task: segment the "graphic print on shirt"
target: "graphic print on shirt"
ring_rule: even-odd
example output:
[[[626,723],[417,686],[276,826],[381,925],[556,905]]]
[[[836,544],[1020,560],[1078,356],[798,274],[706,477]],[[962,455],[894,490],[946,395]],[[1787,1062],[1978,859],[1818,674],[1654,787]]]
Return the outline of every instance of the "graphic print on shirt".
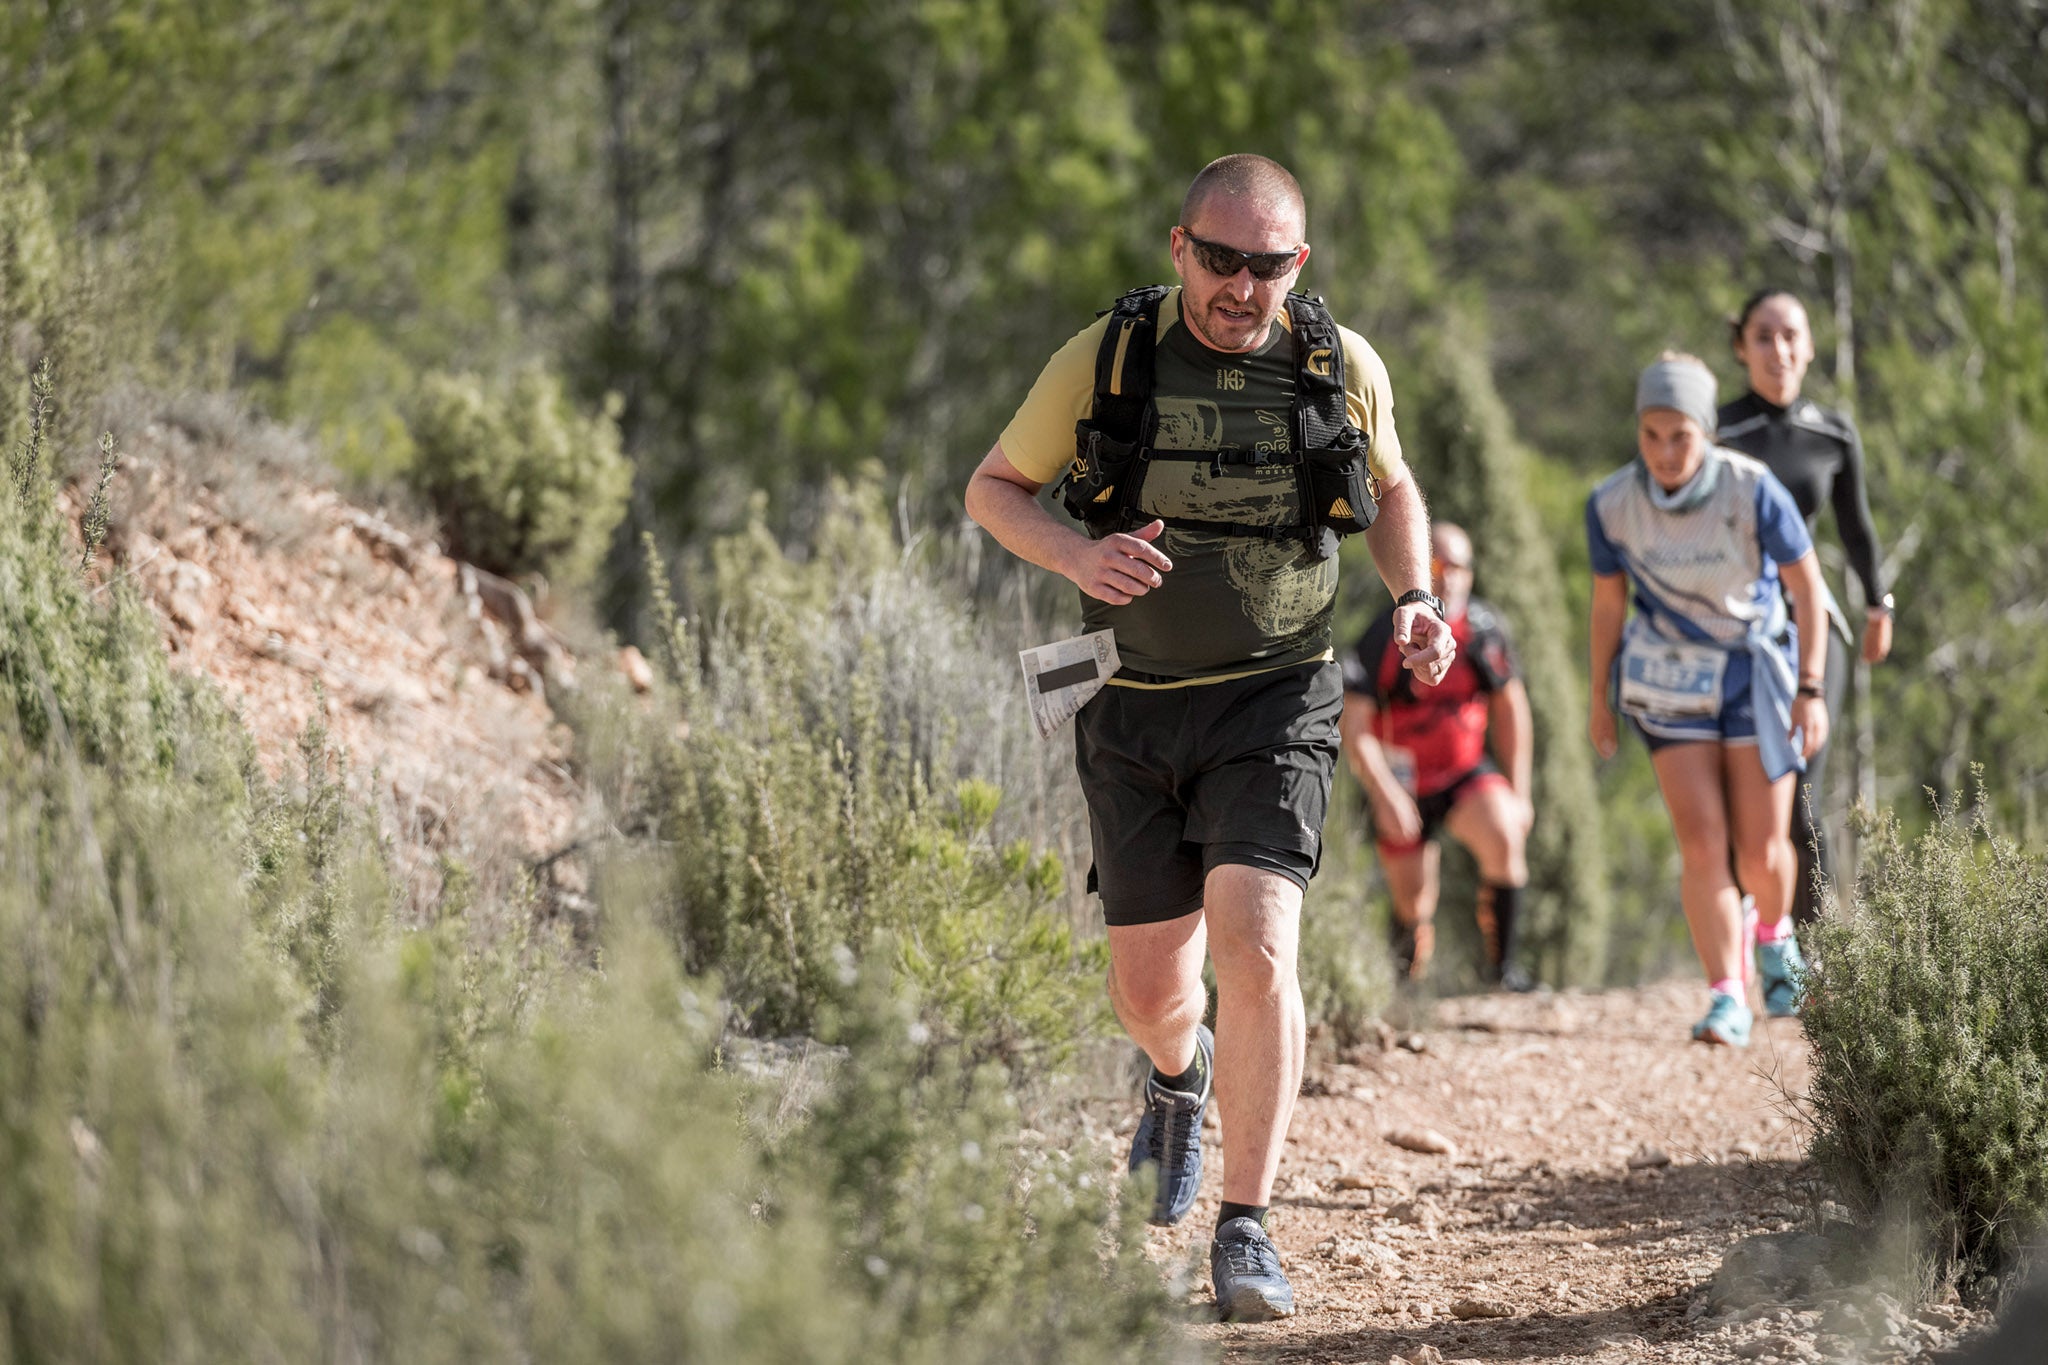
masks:
[[[1289,406],[1274,403],[1275,392],[1292,395],[1291,342],[1280,332],[1263,352],[1223,368],[1189,351],[1193,344],[1180,327],[1162,337],[1154,402],[1158,423],[1153,443],[1158,450],[1232,450],[1283,455],[1291,449]],[[1248,637],[1290,643],[1325,631],[1335,588],[1336,563],[1313,560],[1298,539],[1260,540],[1170,527],[1159,542],[1185,580],[1216,573],[1241,614]],[[1150,466],[1143,494],[1145,514],[1257,525],[1291,524],[1300,520],[1298,480],[1293,466],[1160,460]],[[1207,389],[1215,398],[1190,396]]]
[[[1157,448],[1180,450],[1214,449],[1222,446],[1224,434],[1222,411],[1210,400],[1162,396],[1155,399],[1158,422],[1154,443]]]

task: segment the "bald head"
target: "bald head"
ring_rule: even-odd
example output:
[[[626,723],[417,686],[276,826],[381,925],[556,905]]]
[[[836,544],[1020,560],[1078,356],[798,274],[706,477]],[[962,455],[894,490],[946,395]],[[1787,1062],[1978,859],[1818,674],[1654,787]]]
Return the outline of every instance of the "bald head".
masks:
[[[1298,239],[1306,240],[1305,205],[1300,187],[1294,176],[1276,161],[1257,154],[1237,153],[1213,160],[1194,178],[1184,199],[1179,223],[1184,226],[1193,226],[1214,197],[1224,196],[1252,205],[1263,211],[1286,217],[1300,226]]]
[[[1446,522],[1438,522],[1432,527],[1431,538],[1432,568],[1432,590],[1444,601],[1449,617],[1456,618],[1463,615],[1469,602],[1473,583],[1473,551],[1470,538],[1460,526]]]

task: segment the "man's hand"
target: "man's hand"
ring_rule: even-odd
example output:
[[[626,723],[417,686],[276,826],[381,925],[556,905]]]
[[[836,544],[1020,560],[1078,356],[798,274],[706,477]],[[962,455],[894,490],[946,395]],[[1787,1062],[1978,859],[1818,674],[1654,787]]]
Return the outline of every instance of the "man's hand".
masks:
[[[1384,842],[1394,845],[1410,845],[1420,841],[1422,829],[1418,807],[1414,799],[1404,790],[1397,788],[1387,793],[1373,793],[1371,803],[1375,830]]]
[[[1156,520],[1130,533],[1116,533],[1099,540],[1084,542],[1061,567],[1061,572],[1089,596],[1116,605],[1123,605],[1161,585],[1164,573],[1172,569],[1172,561],[1151,543],[1164,531],[1164,521]]]
[[[1519,792],[1514,792],[1511,804],[1513,817],[1518,827],[1518,833],[1525,839],[1533,829],[1534,818],[1533,801],[1527,796]]]
[[[1450,627],[1424,605],[1416,601],[1396,608],[1393,619],[1393,637],[1402,654],[1402,666],[1412,671],[1422,682],[1432,685],[1441,683],[1456,655],[1456,643]]]
[[[1883,662],[1890,653],[1893,633],[1893,616],[1889,611],[1873,610],[1867,614],[1865,630],[1862,637],[1861,656],[1866,663],[1875,664]]]

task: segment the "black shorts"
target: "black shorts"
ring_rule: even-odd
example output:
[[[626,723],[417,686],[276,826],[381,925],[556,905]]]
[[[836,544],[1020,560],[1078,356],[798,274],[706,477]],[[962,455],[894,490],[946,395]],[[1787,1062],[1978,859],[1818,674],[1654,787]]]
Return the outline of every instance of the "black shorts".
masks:
[[[1305,887],[1319,865],[1325,816],[1339,748],[1338,720],[1342,707],[1342,673],[1333,662],[1315,661],[1230,681],[1153,690],[1108,685],[1076,717],[1076,767],[1089,805],[1093,859],[1087,888],[1102,895],[1105,919],[1111,926],[1160,922],[1191,914],[1202,906],[1204,879],[1211,868],[1228,862],[1274,871]]]

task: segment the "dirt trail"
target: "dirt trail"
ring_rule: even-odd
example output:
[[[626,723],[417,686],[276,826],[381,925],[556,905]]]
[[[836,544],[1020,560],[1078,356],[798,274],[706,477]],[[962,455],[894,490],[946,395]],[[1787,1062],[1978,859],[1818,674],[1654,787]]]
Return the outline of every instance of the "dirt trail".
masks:
[[[1804,1227],[1803,1130],[1783,1097],[1804,1091],[1808,1055],[1795,1021],[1762,1022],[1746,1052],[1690,1044],[1686,1034],[1705,993],[1689,981],[1607,993],[1458,999],[1439,1004],[1415,1051],[1399,1046],[1311,1066],[1281,1169],[1271,1224],[1301,1310],[1282,1324],[1200,1327],[1230,1362],[1543,1361],[1910,1360],[1950,1337],[1965,1317],[1958,1309],[1888,1314],[1891,1301],[1776,1305],[1734,1313],[1712,1313],[1698,1289],[1713,1277],[1723,1251],[1744,1237]],[[1191,1305],[1209,1304],[1206,1241],[1215,1219],[1220,1153],[1211,1126],[1204,1202],[1179,1228],[1154,1233],[1156,1251],[1169,1261],[1190,1258]],[[1452,1154],[1417,1154],[1389,1143],[1389,1132],[1425,1129],[1450,1139]]]

